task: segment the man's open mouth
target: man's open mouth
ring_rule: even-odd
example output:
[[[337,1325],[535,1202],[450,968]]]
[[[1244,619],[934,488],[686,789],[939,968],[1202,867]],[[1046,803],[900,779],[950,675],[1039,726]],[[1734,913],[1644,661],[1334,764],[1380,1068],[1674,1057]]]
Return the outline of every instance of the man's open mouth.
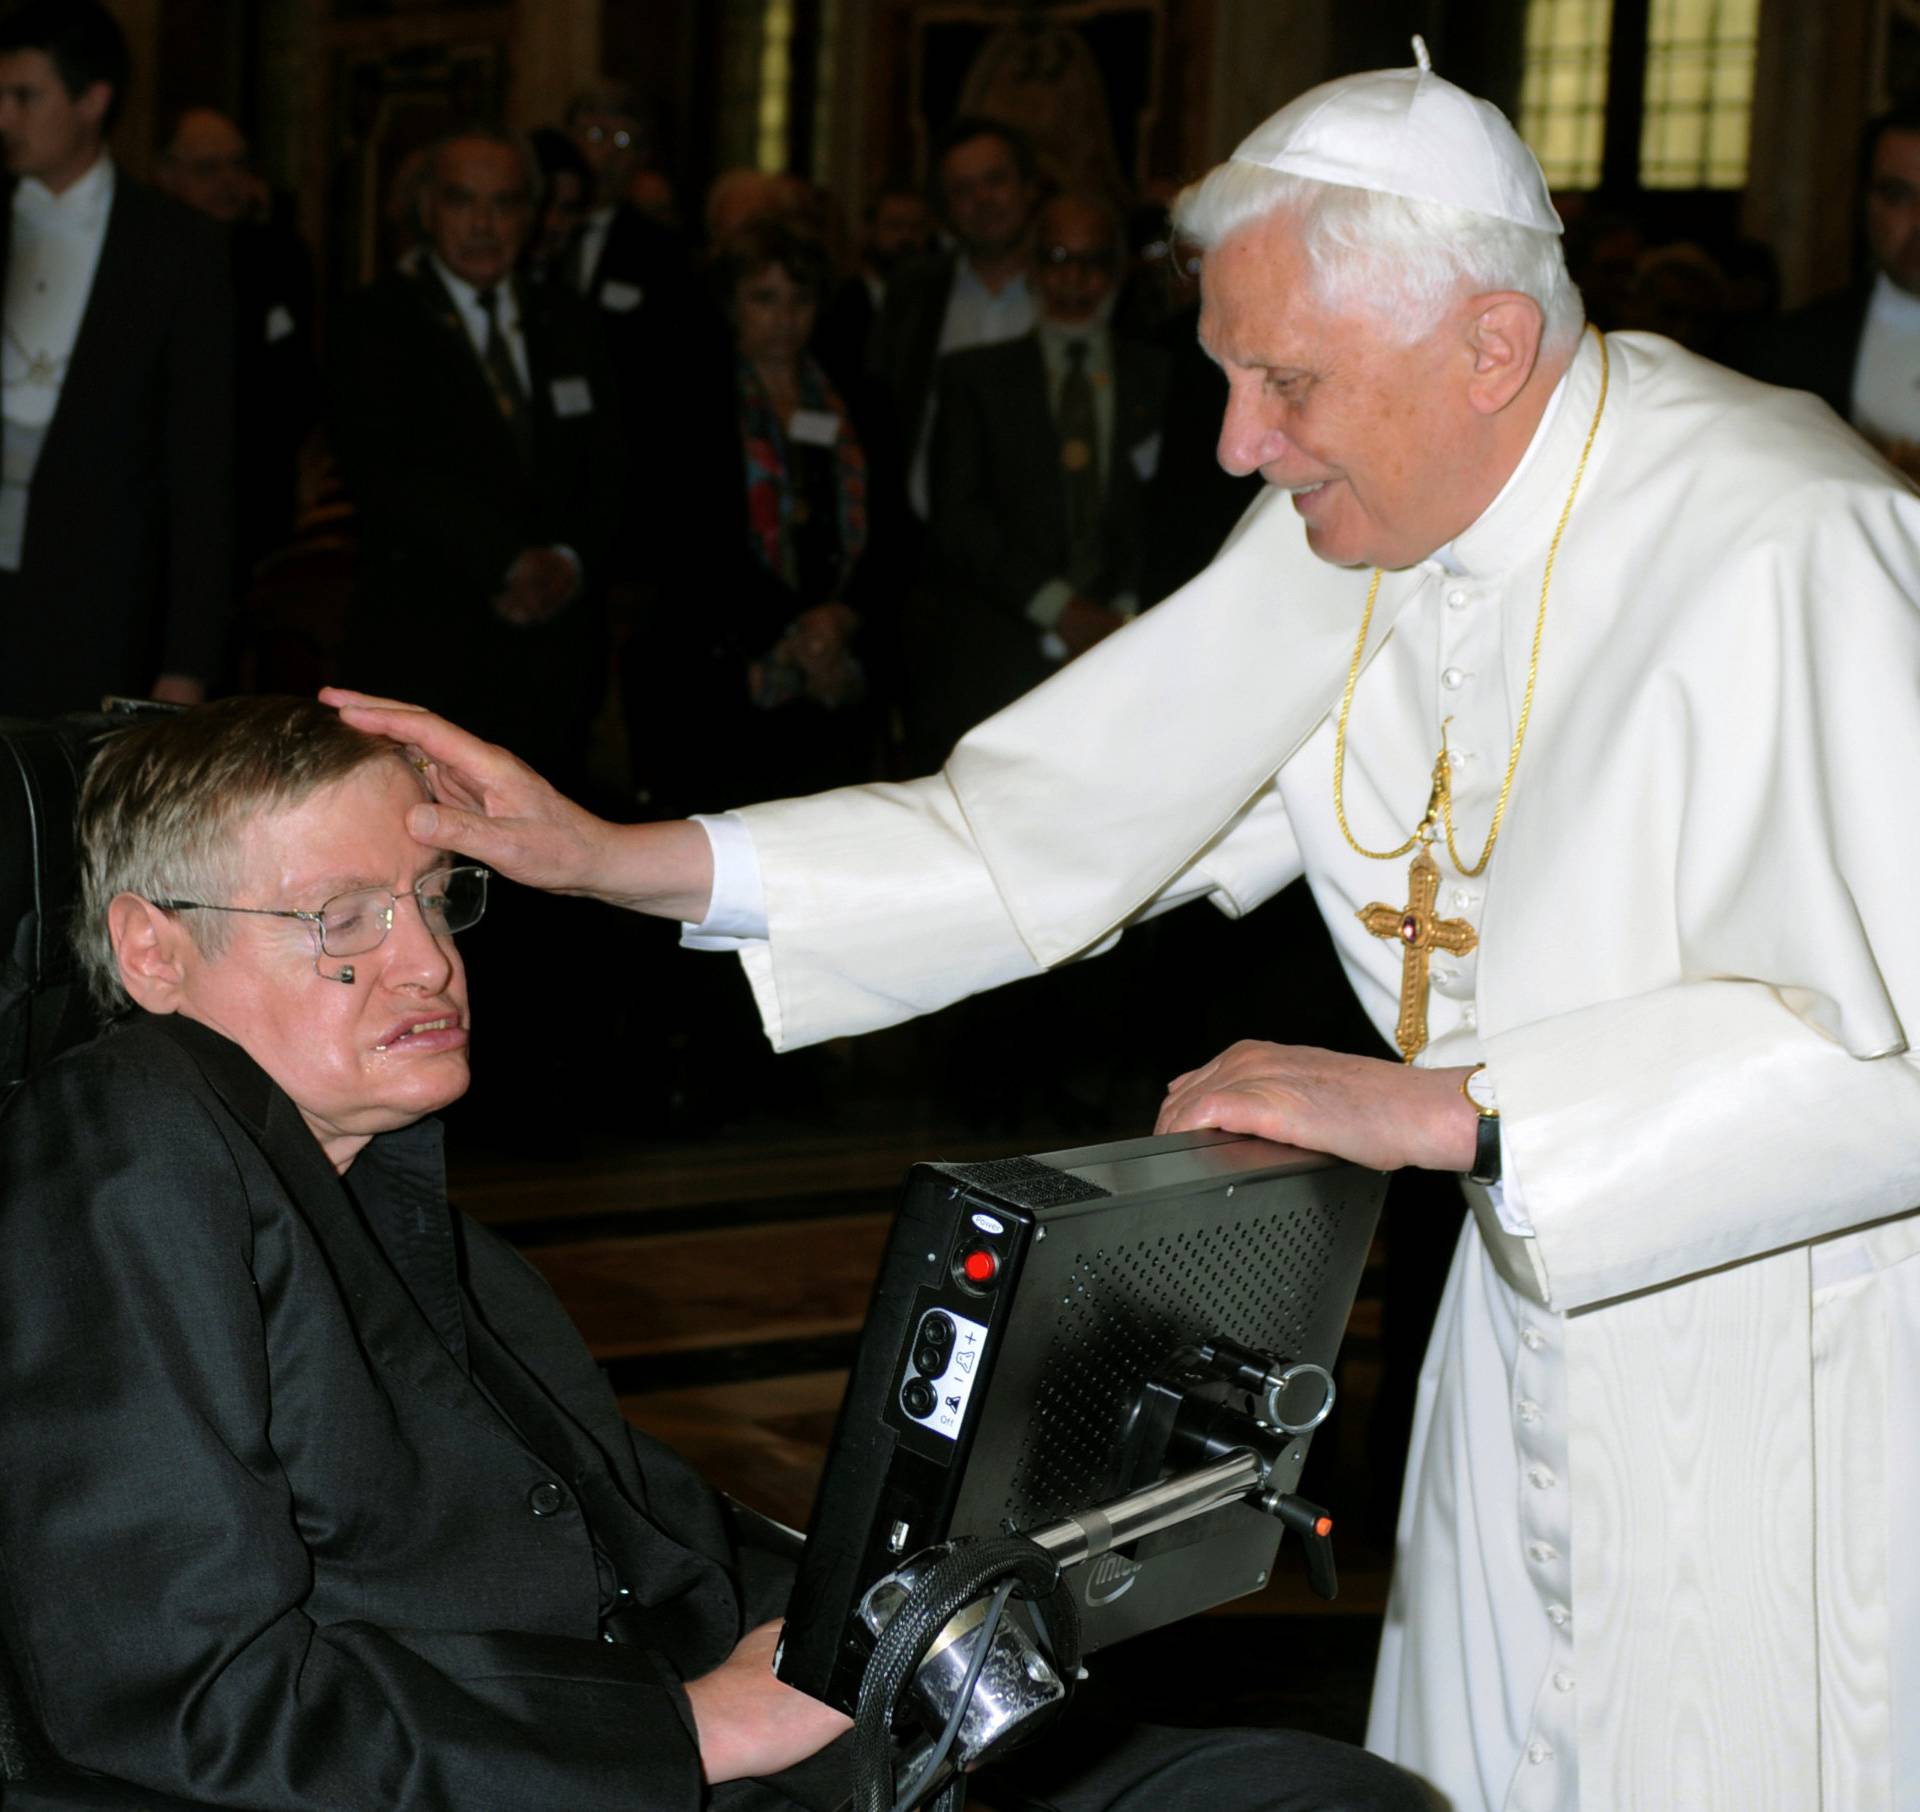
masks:
[[[409,1040],[424,1034],[447,1030],[458,1026],[457,1015],[449,1014],[437,1018],[418,1021],[403,1026],[388,1034],[385,1039],[373,1048],[378,1052],[383,1052],[404,1044]]]

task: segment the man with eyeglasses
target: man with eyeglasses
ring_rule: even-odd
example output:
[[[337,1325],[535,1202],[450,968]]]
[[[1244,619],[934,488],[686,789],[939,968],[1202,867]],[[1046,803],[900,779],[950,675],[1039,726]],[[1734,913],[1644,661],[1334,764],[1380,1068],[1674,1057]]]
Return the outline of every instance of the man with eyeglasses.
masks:
[[[916,745],[936,763],[962,732],[1122,625],[1139,607],[1142,501],[1154,469],[1165,380],[1165,354],[1114,333],[1110,321],[1122,267],[1120,222],[1104,199],[1063,194],[1040,209],[1029,278],[1040,311],[1037,325],[1020,339],[951,353],[941,364],[932,446],[932,607],[910,625]]]
[[[129,729],[104,746],[81,797],[77,951],[112,1030],[24,1085],[0,1125],[0,1638],[49,1748],[88,1781],[39,1770],[6,1788],[7,1809],[72,1806],[693,1808],[707,1784],[785,1767],[835,1737],[845,1720],[775,1682],[767,1664],[785,1579],[745,1568],[718,1501],[674,1455],[628,1431],[579,1337],[531,1270],[447,1206],[437,1112],[468,1088],[470,1007],[455,935],[485,911],[487,872],[422,849],[404,827],[426,786],[398,750],[306,700],[240,697]]]
[[[436,1112],[467,1089],[471,1016],[456,934],[481,917],[487,874],[416,843],[405,817],[430,794],[402,751],[307,700],[240,697],[128,729],[100,751],[82,791],[77,947],[94,992],[121,1023],[28,1080],[0,1123],[0,1648],[49,1759],[5,1787],[7,1812],[248,1808],[255,1812],[831,1812],[851,1786],[844,1716],[776,1680],[770,1664],[793,1568],[761,1522],[724,1504],[675,1454],[625,1425],[606,1381],[548,1289],[508,1248],[449,1209]],[[1088,1725],[1020,1756],[1017,1801],[1081,1812],[1411,1812],[1426,1802],[1403,1774],[1344,1745],[1289,1731],[1194,1732]]]
[[[633,205],[628,193],[635,173],[647,166],[652,151],[638,98],[619,84],[602,83],[575,96],[564,122],[593,177],[588,207],[567,265],[574,288],[597,310],[618,377],[622,416],[632,454],[641,465],[642,495],[668,466],[684,435],[685,367],[724,344],[724,330],[706,307],[680,236]]]
[[[311,257],[291,221],[274,217],[269,190],[254,172],[248,140],[235,121],[211,107],[195,106],[181,110],[157,141],[154,186],[218,224],[230,247],[234,294],[236,578],[242,593],[260,560],[285,545],[293,533],[299,457],[319,413],[319,373],[314,341],[315,289]]]

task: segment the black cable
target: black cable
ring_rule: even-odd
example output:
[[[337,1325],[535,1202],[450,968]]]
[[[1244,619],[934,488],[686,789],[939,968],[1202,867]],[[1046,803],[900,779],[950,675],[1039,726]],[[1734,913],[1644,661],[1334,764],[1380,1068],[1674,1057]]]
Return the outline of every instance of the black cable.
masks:
[[[972,1657],[947,1722],[920,1772],[896,1802],[893,1812],[910,1812],[925,1793],[949,1754],[968,1709],[1000,1624],[1006,1602],[1017,1582],[1011,1577],[1002,1580],[979,1627]]]
[[[936,1636],[959,1611],[1008,1578],[1022,1599],[1049,1602],[1054,1666],[1064,1682],[1071,1682],[1079,1663],[1079,1623],[1070,1592],[1063,1591],[1059,1567],[1052,1557],[1024,1536],[961,1538],[941,1550],[877,1638],[857,1698],[853,1736],[854,1812],[896,1812],[892,1767],[892,1726],[898,1702]],[[942,1802],[955,1794],[950,1787]]]

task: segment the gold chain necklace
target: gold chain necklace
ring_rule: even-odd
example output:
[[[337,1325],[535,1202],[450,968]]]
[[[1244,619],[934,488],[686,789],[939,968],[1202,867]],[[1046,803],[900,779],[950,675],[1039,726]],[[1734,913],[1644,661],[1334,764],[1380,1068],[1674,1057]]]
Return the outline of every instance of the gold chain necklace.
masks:
[[[1559,548],[1581,486],[1608,398],[1610,363],[1605,337],[1596,333],[1601,353],[1600,393],[1573,478],[1551,541],[1542,580],[1523,703],[1487,839],[1477,862],[1468,867],[1457,850],[1452,798],[1451,763],[1444,721],[1426,811],[1410,836],[1392,850],[1373,851],[1360,844],[1350,828],[1344,808],[1344,770],[1348,719],[1384,571],[1374,568],[1337,721],[1334,755],[1334,803],[1338,824],[1349,847],[1367,859],[1394,860],[1419,846],[1409,879],[1409,903],[1402,909],[1375,902],[1357,914],[1373,935],[1399,939],[1404,947],[1400,1018],[1395,1040],[1408,1063],[1427,1043],[1426,1010],[1429,959],[1435,948],[1463,956],[1477,946],[1477,935],[1468,921],[1435,916],[1440,873],[1430,851],[1438,823],[1455,869],[1465,878],[1477,878],[1487,867],[1504,819],[1533,704],[1548,601]]]

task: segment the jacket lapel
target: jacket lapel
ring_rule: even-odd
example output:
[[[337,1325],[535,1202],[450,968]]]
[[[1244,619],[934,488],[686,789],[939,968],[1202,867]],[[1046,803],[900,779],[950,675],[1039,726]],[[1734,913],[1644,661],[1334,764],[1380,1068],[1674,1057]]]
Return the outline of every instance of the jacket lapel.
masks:
[[[284,1190],[320,1245],[366,1350],[385,1370],[496,1438],[512,1440],[514,1435],[487,1403],[464,1369],[464,1334],[457,1334],[459,1359],[414,1298],[290,1099],[239,1046],[199,1023],[174,1015],[157,1020],[157,1027],[186,1049],[223,1102],[252,1134]],[[438,1239],[446,1247],[444,1262],[451,1267],[450,1230],[442,1227]],[[430,1282],[433,1259],[419,1260],[423,1283]]]

